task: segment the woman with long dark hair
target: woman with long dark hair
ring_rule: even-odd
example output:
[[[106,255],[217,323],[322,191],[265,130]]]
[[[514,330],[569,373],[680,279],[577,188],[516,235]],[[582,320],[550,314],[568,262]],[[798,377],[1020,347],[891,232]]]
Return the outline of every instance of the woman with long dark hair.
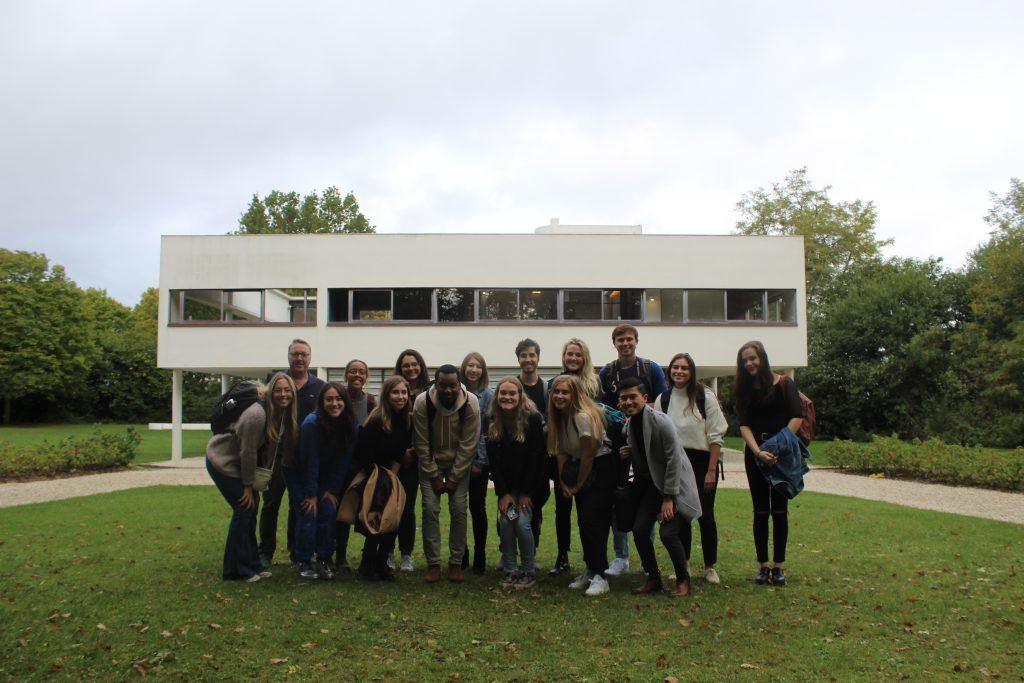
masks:
[[[498,383],[496,396],[487,414],[483,431],[498,503],[499,525],[502,555],[503,587],[528,588],[535,584],[535,541],[532,526],[536,509],[535,502],[541,489],[549,487],[544,471],[546,456],[543,419],[517,377],[507,376]],[[518,543],[521,571],[517,571],[516,555]]]
[[[548,452],[557,458],[559,481],[563,497],[576,499],[578,525],[586,569],[568,585],[574,589],[586,589],[586,596],[600,595],[609,592],[609,585],[604,575],[608,568],[607,545],[611,522],[611,494],[616,479],[617,455],[600,453],[605,431],[604,411],[587,396],[578,377],[562,374],[552,381],[548,410]]]
[[[797,388],[792,379],[773,373],[765,349],[760,341],[751,341],[740,347],[737,356],[737,367],[733,391],[740,423],[740,431],[745,443],[745,468],[753,506],[753,533],[759,570],[755,580],[760,585],[771,584],[782,586],[786,581],[783,567],[788,539],[788,498],[774,489],[757,464],[758,459],[767,466],[778,463],[778,455],[761,449],[760,445],[786,427],[795,434],[802,422],[802,412]],[[769,516],[772,522],[773,548],[772,565],[770,571],[768,554]]]
[[[670,390],[654,401],[653,407],[670,417],[692,467],[701,505],[702,514],[698,521],[700,531],[706,583],[719,584],[720,579],[715,568],[717,562],[718,536],[714,512],[720,454],[727,427],[727,423],[714,392],[697,380],[697,367],[689,353],[677,353],[668,364]],[[682,537],[688,564],[691,555],[692,531],[688,524],[683,530]]]
[[[414,449],[401,463],[398,475],[406,494],[407,503],[400,524],[398,536],[398,546],[401,557],[398,567],[399,571],[413,572],[414,568],[412,557],[416,536],[416,523],[415,504],[419,489],[419,474],[418,461]],[[408,385],[410,407],[414,404],[415,398],[420,392],[426,390],[430,383],[428,367],[422,355],[414,349],[406,349],[399,354],[395,365],[394,374],[403,377]]]
[[[407,380],[394,374],[383,382],[379,401],[368,417],[359,433],[355,450],[356,466],[363,470],[370,470],[373,465],[378,465],[398,474],[403,461],[412,454],[411,404]],[[367,534],[358,571],[359,576],[366,580],[394,580],[394,573],[387,561],[392,555],[397,534],[393,532],[377,535]]]
[[[338,568],[330,561],[335,548],[336,519],[338,504],[350,465],[354,440],[354,425],[346,386],[339,382],[327,382],[318,394],[316,409],[304,420],[300,430],[299,447],[296,456],[284,459],[282,471],[296,521],[296,546],[295,553],[300,578],[333,580]],[[346,559],[340,550],[339,563]]]
[[[284,372],[273,375],[268,386],[258,385],[259,399],[243,411],[224,433],[214,435],[207,445],[206,466],[211,478],[232,510],[224,552],[222,575],[223,580],[257,581],[271,576],[271,572],[263,566],[258,556],[256,538],[256,514],[259,503],[259,492],[253,489],[256,466],[271,464],[265,453],[274,453],[276,458],[294,451],[297,439],[295,396],[296,392],[294,382]],[[261,452],[264,462],[260,463]]]
[[[488,531],[488,521],[486,507],[486,496],[488,488],[488,456],[485,444],[485,436],[482,432],[475,459],[470,469],[469,498],[468,508],[471,517],[474,547],[473,572],[479,574],[484,573],[486,566],[486,546]],[[460,367],[460,378],[465,387],[477,397],[481,416],[486,415],[494,394],[490,387],[486,361],[480,353],[474,351],[467,354]],[[463,561],[463,569],[468,565],[468,546]]]

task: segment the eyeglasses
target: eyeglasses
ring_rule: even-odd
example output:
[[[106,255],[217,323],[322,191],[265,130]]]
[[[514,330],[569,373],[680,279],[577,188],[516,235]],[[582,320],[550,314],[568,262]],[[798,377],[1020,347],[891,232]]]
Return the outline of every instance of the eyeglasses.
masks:
[[[303,358],[307,358],[311,355],[310,354],[306,352],[291,352],[290,357]]]

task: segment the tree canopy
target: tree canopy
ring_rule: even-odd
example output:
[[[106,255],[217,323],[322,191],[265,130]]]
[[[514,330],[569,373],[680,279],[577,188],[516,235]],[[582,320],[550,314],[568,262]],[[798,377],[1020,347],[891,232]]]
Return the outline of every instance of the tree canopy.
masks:
[[[254,194],[248,208],[239,218],[239,229],[233,234],[289,234],[312,233],[375,233],[375,228],[361,212],[354,194],[350,192],[343,197],[337,187],[331,186],[319,194],[315,190],[310,194],[301,196],[296,192],[281,192],[275,189],[261,199],[258,194]]]

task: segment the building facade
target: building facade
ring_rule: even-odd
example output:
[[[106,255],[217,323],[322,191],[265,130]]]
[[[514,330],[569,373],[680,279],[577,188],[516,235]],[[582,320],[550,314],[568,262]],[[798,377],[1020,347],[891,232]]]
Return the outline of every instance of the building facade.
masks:
[[[313,366],[321,377],[340,378],[345,363],[359,357],[371,367],[371,389],[392,371],[399,351],[411,347],[421,351],[432,370],[444,362],[458,365],[468,351],[478,351],[487,359],[492,379],[517,370],[513,347],[526,336],[540,343],[542,375],[557,373],[563,342],[574,335],[588,342],[597,368],[616,357],[609,333],[619,322],[630,321],[640,329],[638,355],[664,364],[678,351],[692,354],[703,378],[733,374],[737,349],[749,339],[763,340],[775,367],[788,370],[806,366],[807,355],[803,240],[799,237],[643,235],[637,225],[624,230],[588,230],[553,223],[534,234],[388,234],[163,236],[161,248],[158,366],[174,370],[175,457],[180,456],[181,370],[263,378],[268,369],[286,367],[286,348],[293,338],[307,339],[313,349]]]

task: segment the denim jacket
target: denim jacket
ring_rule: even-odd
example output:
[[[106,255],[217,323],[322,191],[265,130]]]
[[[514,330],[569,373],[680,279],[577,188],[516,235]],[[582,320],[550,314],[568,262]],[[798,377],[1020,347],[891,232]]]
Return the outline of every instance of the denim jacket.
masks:
[[[778,459],[775,464],[769,465],[756,458],[755,460],[762,473],[775,490],[792,499],[804,488],[803,475],[810,471],[807,461],[813,459],[806,445],[787,427],[783,427],[780,431],[760,445],[760,449],[776,455]]]

